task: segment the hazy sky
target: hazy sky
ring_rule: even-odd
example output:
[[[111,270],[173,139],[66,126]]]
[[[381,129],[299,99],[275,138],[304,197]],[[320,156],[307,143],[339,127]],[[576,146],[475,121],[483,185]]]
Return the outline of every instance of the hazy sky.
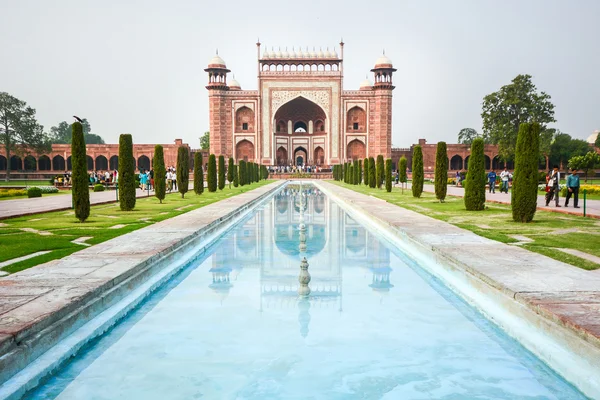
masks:
[[[47,129],[63,120],[71,122],[73,113],[89,119],[93,133],[102,135],[107,142],[117,143],[119,133],[131,133],[137,143],[170,143],[177,137],[197,148],[199,136],[209,128],[205,66],[217,49],[244,89],[256,89],[256,38],[269,47],[337,47],[341,37],[346,42],[344,89],[357,89],[384,48],[396,68],[393,108],[393,146],[407,147],[419,138],[455,142],[458,131],[465,126],[481,130],[481,98],[507,84],[518,74],[531,74],[538,89],[550,94],[556,107],[557,128],[578,138],[585,138],[600,126],[600,0],[557,1],[547,0],[343,1],[313,0],[291,1],[170,1],[0,0],[0,50],[0,89],[22,99],[37,110],[38,119]]]

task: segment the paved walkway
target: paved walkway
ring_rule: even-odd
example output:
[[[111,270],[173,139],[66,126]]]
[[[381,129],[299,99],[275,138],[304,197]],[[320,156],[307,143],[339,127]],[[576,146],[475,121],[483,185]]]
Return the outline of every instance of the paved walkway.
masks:
[[[570,201],[569,207],[564,207],[564,198],[561,196],[559,203],[562,207],[558,208],[554,207],[554,202],[550,202],[550,207],[545,207],[545,195],[538,196],[538,209],[542,210],[559,212],[576,215],[583,215],[583,196],[580,192],[579,203],[580,208],[578,209],[573,208],[573,197]],[[497,190],[495,194],[486,191],[486,201],[510,204],[511,200],[511,194],[501,193]],[[600,200],[587,200],[586,214],[600,219]],[[449,186],[447,191],[448,195],[464,197],[464,187]],[[424,187],[424,191],[433,193],[435,190],[433,185],[425,184]],[[410,189],[410,184],[408,186]]]
[[[472,232],[375,198],[326,182],[318,182],[328,195],[356,210],[385,227],[390,227],[394,235],[409,239],[408,247],[417,253],[421,247],[433,252],[434,266],[422,266],[426,269],[431,268],[434,274],[450,280],[455,287],[466,287],[466,297],[482,299],[478,294],[472,295],[473,287],[493,300],[484,300],[486,314],[499,306],[504,310],[492,315],[499,318],[507,311],[512,315],[518,315],[526,326],[536,326],[538,330],[553,337],[560,346],[539,347],[530,331],[498,322],[509,334],[530,347],[544,353],[542,359],[560,364],[563,374],[578,386],[587,388],[596,395],[600,395],[600,380],[584,368],[578,369],[573,361],[577,358],[586,359],[587,355],[594,354],[592,363],[599,369],[598,360],[600,356],[600,270],[587,271],[516,246],[511,246],[479,236]],[[529,319],[528,315],[537,315],[542,321]],[[531,314],[524,313],[522,307],[528,308]],[[453,279],[457,270],[462,273]],[[561,354],[566,347],[570,350]]]
[[[40,198],[5,200],[0,201],[0,220],[13,217],[53,211],[66,210],[72,208],[72,196],[68,194],[61,195],[45,196]],[[114,190],[100,192],[90,192],[90,201],[91,205],[108,203],[116,201],[116,194]],[[136,195],[139,198],[148,196],[148,192],[137,188]],[[150,191],[150,196],[154,195],[154,191]]]

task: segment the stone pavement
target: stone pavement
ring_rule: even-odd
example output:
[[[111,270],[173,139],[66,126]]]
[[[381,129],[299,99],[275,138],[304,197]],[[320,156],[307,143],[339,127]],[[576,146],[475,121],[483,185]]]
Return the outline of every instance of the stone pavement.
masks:
[[[559,204],[563,207],[557,208],[554,206],[555,202],[551,202],[549,207],[545,207],[545,195],[538,196],[538,209],[575,215],[583,215],[583,194],[580,192],[579,201],[579,209],[573,208],[573,198],[570,199],[569,207],[564,207],[564,197],[559,197]],[[489,193],[486,189],[486,201],[508,204],[511,202],[511,194],[501,193],[497,190],[496,193]],[[600,218],[600,200],[587,200],[586,215],[596,218]],[[448,185],[447,190],[448,195],[463,197],[464,195],[464,188]],[[424,191],[434,193],[435,189],[433,185],[425,184],[424,187]],[[410,184],[408,184],[408,188],[410,188]]]
[[[570,336],[578,339],[572,347],[584,358],[587,350],[600,355],[600,270],[587,271],[516,246],[512,246],[488,239],[452,225],[369,196],[325,182],[317,184],[336,200],[346,204],[385,226],[391,227],[395,236],[406,237],[434,253],[440,265],[450,265],[444,269],[448,271],[462,270],[471,282],[481,282],[483,292],[490,292],[491,287],[496,289],[496,303],[514,303],[513,299],[550,323],[547,331],[563,337],[562,329],[570,332]],[[590,385],[588,377],[574,375],[570,380],[582,380],[575,384]],[[600,394],[599,374],[592,383],[595,393]],[[595,358],[594,367],[600,369],[600,358]],[[449,192],[460,194],[459,189],[450,188]],[[538,328],[542,329],[546,324],[539,324]],[[586,344],[577,343],[582,338]],[[510,195],[496,194],[497,197]]]
[[[233,218],[286,182],[278,181],[223,200],[84,249],[62,259],[52,261],[11,275],[0,279],[0,384],[78,327],[117,301],[163,268],[181,258],[182,252],[188,251],[197,238],[205,236],[220,226],[220,222]],[[159,259],[164,262],[156,264]]]
[[[71,209],[72,203],[72,197],[69,193],[62,195],[45,196],[40,198],[33,198],[9,200],[4,200],[0,201],[0,220],[13,217],[53,211],[57,211]],[[116,194],[114,190],[100,192],[90,192],[90,202],[92,205],[97,204],[111,203],[116,201]],[[146,197],[149,192],[136,189],[136,197]],[[153,196],[153,192],[150,190],[150,196]]]

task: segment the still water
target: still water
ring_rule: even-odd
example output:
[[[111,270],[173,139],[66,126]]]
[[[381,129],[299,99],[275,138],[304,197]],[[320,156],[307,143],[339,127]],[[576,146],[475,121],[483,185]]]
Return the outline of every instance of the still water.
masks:
[[[290,185],[218,240],[207,255],[190,265],[105,336],[95,341],[28,398],[67,399],[455,399],[580,399],[585,397],[421,269],[406,256],[357,223],[336,204],[313,187]],[[299,265],[305,255],[312,277],[310,298],[297,297]],[[306,226],[305,239],[297,228],[303,220]]]

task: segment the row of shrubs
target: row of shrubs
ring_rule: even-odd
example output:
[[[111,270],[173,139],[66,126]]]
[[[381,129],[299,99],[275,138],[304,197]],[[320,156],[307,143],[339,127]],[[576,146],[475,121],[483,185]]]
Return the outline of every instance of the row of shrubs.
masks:
[[[581,185],[579,191],[579,195],[582,196],[583,192],[585,189],[587,194],[600,195],[600,185]],[[566,185],[560,185],[560,195],[564,197],[567,193],[567,189]],[[542,184],[538,184],[538,191],[543,192],[545,192],[546,188],[546,184]]]
[[[23,189],[10,189],[6,190],[1,188],[0,193],[0,198],[5,198],[23,196],[27,194],[27,191]]]
[[[393,180],[392,171],[392,159],[384,160],[383,155],[378,155],[376,160],[372,157],[356,161],[333,166],[333,179],[355,185],[362,184],[367,185],[372,188],[380,188],[385,184],[386,191],[391,192]],[[406,175],[406,165],[404,162],[404,178]]]

